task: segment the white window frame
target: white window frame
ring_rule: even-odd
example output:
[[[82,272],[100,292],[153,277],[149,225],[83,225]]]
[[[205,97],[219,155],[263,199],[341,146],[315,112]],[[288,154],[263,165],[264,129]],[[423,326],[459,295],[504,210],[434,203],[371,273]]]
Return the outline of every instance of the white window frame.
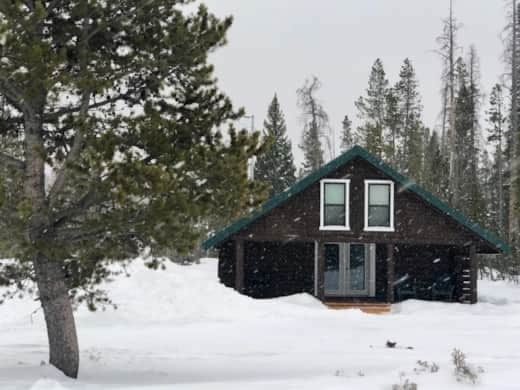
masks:
[[[395,232],[394,219],[394,213],[395,209],[394,198],[394,182],[391,180],[365,180],[364,211],[364,231],[385,232]],[[381,184],[390,185],[390,226],[369,226],[368,221],[369,199],[369,186],[372,184]]]
[[[350,231],[350,204],[349,206],[350,198],[350,179],[322,179],[320,182],[320,225],[319,230],[330,231]],[[340,183],[345,184],[345,225],[324,225],[324,212],[325,190],[325,183]]]

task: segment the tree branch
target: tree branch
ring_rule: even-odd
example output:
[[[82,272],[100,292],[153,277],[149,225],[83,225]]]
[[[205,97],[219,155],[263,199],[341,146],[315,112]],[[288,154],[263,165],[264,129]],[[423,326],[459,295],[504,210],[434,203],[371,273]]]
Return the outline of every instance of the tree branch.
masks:
[[[2,165],[10,167],[15,169],[19,171],[23,171],[25,168],[25,163],[22,161],[6,154],[0,152],[0,162]]]
[[[15,107],[19,112],[24,113],[30,111],[30,107],[26,104],[22,95],[16,91],[16,88],[6,79],[0,76],[0,91],[5,98],[7,99],[8,103]]]
[[[56,229],[61,226],[72,218],[79,216],[83,214],[91,207],[103,201],[94,190],[90,190],[79,202],[71,207],[64,210],[56,214],[53,224]]]
[[[60,117],[64,115],[76,113],[82,110],[83,105],[82,104],[78,106],[64,108],[44,115],[44,122],[53,122],[60,118]],[[88,111],[104,106],[108,104],[116,102],[120,100],[131,100],[132,97],[135,91],[119,94],[117,96],[109,98],[99,102],[88,105],[87,110]],[[137,99],[135,102],[137,103]]]
[[[85,142],[85,136],[83,130],[78,129],[75,135],[72,147],[65,160],[65,161],[58,174],[56,180],[49,193],[49,202],[51,206],[54,204],[58,195],[63,189],[70,173],[70,165],[79,158]],[[84,121],[88,113],[88,103],[91,95],[90,91],[84,91],[82,98],[82,107],[80,113],[81,120]]]
[[[63,165],[57,176],[56,180],[51,189],[49,195],[49,202],[51,209],[56,200],[58,195],[63,189],[70,173],[70,165],[79,159],[82,150],[85,142],[84,126],[89,112],[89,104],[91,96],[91,92],[90,88],[86,88],[82,93],[79,115],[80,127],[76,131],[71,149],[67,156]],[[82,35],[82,39],[79,44],[80,48],[80,59],[81,73],[86,74],[87,70],[88,59],[87,55],[88,51],[88,41],[87,37],[88,33],[88,21],[85,17],[83,24]]]

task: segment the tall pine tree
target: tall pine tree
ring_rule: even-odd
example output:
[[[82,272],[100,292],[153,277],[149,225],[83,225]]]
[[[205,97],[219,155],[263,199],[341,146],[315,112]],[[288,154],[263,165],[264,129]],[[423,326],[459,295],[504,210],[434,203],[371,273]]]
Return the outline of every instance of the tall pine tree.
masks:
[[[502,86],[496,83],[492,90],[489,101],[489,108],[487,112],[487,120],[490,126],[488,129],[488,140],[495,148],[493,155],[494,165],[489,179],[494,183],[488,187],[491,192],[491,203],[494,207],[490,210],[491,216],[495,223],[495,229],[501,235],[505,235],[506,231],[506,216],[507,212],[506,207],[504,191],[505,187],[504,175],[505,171],[504,156],[505,151],[504,147],[506,143],[505,130],[507,115]]]
[[[422,114],[422,108],[420,95],[418,89],[418,83],[414,69],[409,59],[405,59],[400,71],[399,80],[394,89],[397,98],[398,110],[398,133],[401,139],[401,143],[397,151],[398,167],[408,176],[418,181],[421,181],[423,159],[424,129],[421,118]]]
[[[384,155],[389,162],[394,166],[399,169],[398,162],[400,153],[401,135],[400,118],[399,99],[394,88],[389,88],[386,94],[385,101],[385,124],[384,139],[385,143],[384,150]]]
[[[520,154],[520,43],[520,3],[516,0],[510,0],[508,6],[508,22],[506,28],[508,35],[506,41],[506,48],[504,57],[506,61],[508,80],[508,88],[510,92],[511,103],[509,117],[510,122],[509,143],[507,152],[510,161],[518,161]],[[520,244],[520,164],[511,164],[508,179],[510,182],[507,196],[509,205],[508,210],[508,238],[516,253]]]
[[[267,117],[264,123],[264,134],[269,141],[270,147],[265,153],[258,157],[255,165],[254,176],[256,180],[264,181],[269,183],[271,187],[271,196],[279,193],[283,191],[294,183],[296,179],[295,173],[296,169],[294,163],[291,143],[287,135],[287,130],[283,112],[282,111],[277,96],[275,95],[268,109]]]
[[[388,82],[382,61],[378,58],[372,67],[367,90],[366,91],[366,96],[361,97],[357,100],[356,105],[361,123],[358,128],[358,132],[362,143],[368,151],[379,157],[383,157],[384,143],[383,137],[385,125],[385,111],[386,99],[388,91]]]
[[[457,74],[458,86],[456,104],[456,127],[457,135],[455,147],[457,157],[455,161],[456,174],[459,179],[457,187],[450,186],[450,193],[452,206],[459,208],[469,217],[476,221],[482,222],[485,218],[483,201],[478,174],[478,166],[479,150],[476,144],[477,139],[475,122],[477,105],[476,101],[474,81],[463,59],[459,58],[457,61]],[[451,191],[456,191],[456,197]]]

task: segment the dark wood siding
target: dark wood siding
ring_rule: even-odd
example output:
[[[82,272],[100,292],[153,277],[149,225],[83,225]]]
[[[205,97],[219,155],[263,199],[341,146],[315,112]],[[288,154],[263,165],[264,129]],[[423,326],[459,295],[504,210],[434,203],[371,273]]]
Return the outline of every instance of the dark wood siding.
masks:
[[[395,232],[364,232],[364,179],[389,179],[384,174],[365,161],[359,158],[353,160],[331,174],[327,178],[347,178],[351,179],[350,190],[350,219],[351,231],[346,232],[328,231],[320,231],[320,185],[319,181],[237,233],[234,236],[253,241],[277,241],[282,240],[311,241],[318,240],[329,241],[380,243],[405,243],[417,245],[429,244],[446,245],[463,245],[468,242],[476,239],[475,235],[453,220],[430,206],[423,200],[396,183],[395,188]]]
[[[387,298],[387,246],[384,244],[377,244],[376,247],[376,297],[377,301],[385,302]]]
[[[235,288],[235,250],[234,241],[227,241],[219,247],[218,275],[220,282],[224,284],[225,286]]]
[[[287,243],[275,242],[246,242],[245,249],[245,295],[257,298],[269,298],[289,295],[304,292],[312,294],[314,287],[314,243],[291,242]]]
[[[461,253],[461,249],[447,246],[417,246],[401,245],[396,247],[395,260],[396,258],[396,274],[395,279],[398,280],[406,275],[411,279],[425,285],[431,286],[436,281],[447,275],[453,278],[456,287],[454,295],[454,300],[459,300],[462,294],[461,269],[466,257],[457,255]],[[428,292],[422,297],[428,299]]]

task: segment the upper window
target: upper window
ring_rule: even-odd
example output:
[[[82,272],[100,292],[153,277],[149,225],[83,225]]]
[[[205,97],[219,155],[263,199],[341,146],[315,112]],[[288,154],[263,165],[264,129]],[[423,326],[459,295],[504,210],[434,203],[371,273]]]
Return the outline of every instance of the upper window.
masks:
[[[365,230],[380,231],[394,231],[394,185],[393,181],[381,180],[365,180]]]
[[[350,180],[338,179],[326,179],[321,181],[321,195],[320,230],[349,230],[348,203],[349,205],[349,186]]]

